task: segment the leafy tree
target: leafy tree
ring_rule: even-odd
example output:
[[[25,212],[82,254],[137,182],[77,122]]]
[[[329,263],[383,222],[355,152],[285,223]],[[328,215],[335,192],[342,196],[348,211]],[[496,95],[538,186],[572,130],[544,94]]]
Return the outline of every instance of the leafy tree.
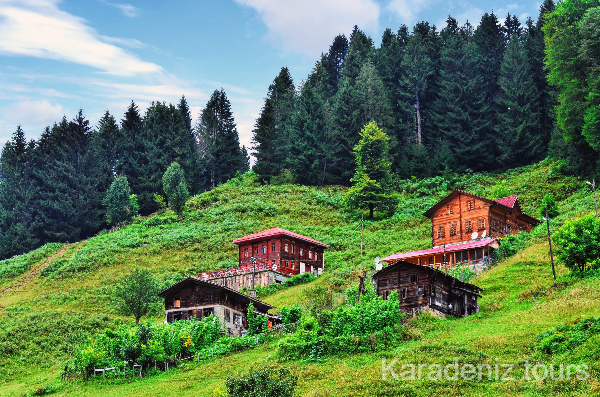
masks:
[[[118,282],[113,291],[113,301],[114,309],[120,314],[129,316],[130,315],[134,316],[137,325],[139,323],[140,318],[148,314],[151,305],[159,300],[156,294],[159,292],[159,287],[157,282],[149,271],[145,269],[134,269],[131,273],[125,276]]]
[[[106,193],[103,203],[107,208],[106,217],[107,223],[110,225],[115,225],[130,219],[135,213],[132,204],[130,188],[126,177],[120,176],[115,179]]]
[[[245,172],[249,170],[248,155],[245,147],[240,148],[238,133],[231,109],[230,103],[223,89],[213,92],[203,111],[196,127],[200,157],[202,189],[210,189],[234,177],[237,172]]]
[[[597,167],[598,150],[600,152],[600,131],[598,120],[598,109],[600,93],[598,65],[600,58],[595,44],[599,36],[600,11],[596,2],[583,0],[566,0],[557,4],[554,10],[545,14],[545,21],[543,29],[546,45],[546,65],[548,69],[548,81],[558,90],[557,123],[563,132],[564,138],[568,143],[569,158],[580,173],[590,175]]]
[[[573,271],[580,272],[585,271],[589,264],[592,268],[600,267],[600,221],[592,214],[582,218],[568,221],[553,234],[553,240],[556,246],[559,260],[563,262],[565,266]]]
[[[169,206],[173,211],[179,215],[181,215],[186,202],[189,197],[189,194],[183,170],[178,163],[174,162],[169,167],[164,174],[162,179],[163,183],[163,189],[167,197]]]
[[[262,332],[265,324],[265,320],[264,317],[256,315],[254,308],[254,304],[250,303],[247,310],[248,334],[250,335],[254,335],[258,334]]]
[[[230,396],[243,397],[293,397],[295,389],[297,385],[298,376],[293,374],[288,368],[282,368],[276,369],[273,367],[269,366],[250,370],[247,374],[229,375],[226,381],[226,385],[227,391]]]
[[[352,208],[369,208],[369,218],[373,218],[374,210],[394,213],[397,202],[392,188],[390,168],[390,163],[387,159],[389,137],[379,129],[375,122],[369,122],[360,132],[361,140],[354,149],[356,160],[356,171],[352,181],[354,185],[346,192],[346,204]]]
[[[546,194],[543,198],[540,208],[539,212],[541,217],[545,218],[547,213],[550,218],[554,218],[559,215],[558,206],[554,197],[552,194]]]
[[[298,323],[301,319],[302,315],[302,311],[297,303],[293,306],[289,307],[285,307],[285,306],[281,308],[281,316],[283,324],[293,324]]]

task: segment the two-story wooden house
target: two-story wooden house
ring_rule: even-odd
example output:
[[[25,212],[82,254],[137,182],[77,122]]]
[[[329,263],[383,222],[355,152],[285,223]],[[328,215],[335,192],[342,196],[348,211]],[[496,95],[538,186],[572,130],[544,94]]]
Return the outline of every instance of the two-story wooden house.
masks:
[[[277,227],[262,231],[233,240],[234,244],[238,245],[238,267],[204,273],[198,276],[213,282],[237,290],[244,288],[253,289],[256,285],[265,286],[274,283],[281,283],[293,275],[308,273],[320,275],[324,269],[324,250],[328,248],[328,245],[306,236]]]
[[[437,268],[452,267],[463,262],[472,265],[482,265],[487,263],[490,252],[499,247],[498,237],[519,233],[523,231],[530,232],[540,221],[523,213],[516,195],[493,200],[459,190],[455,190],[424,213],[432,222],[432,249],[395,254],[382,259],[382,262],[389,264],[402,260],[421,265],[429,265]]]

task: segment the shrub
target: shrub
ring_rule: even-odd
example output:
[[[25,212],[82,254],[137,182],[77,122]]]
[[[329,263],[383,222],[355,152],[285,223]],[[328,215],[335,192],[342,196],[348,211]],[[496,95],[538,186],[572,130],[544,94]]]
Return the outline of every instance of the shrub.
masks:
[[[227,392],[230,396],[241,397],[292,397],[297,386],[298,376],[294,374],[287,368],[281,368],[277,369],[270,366],[260,368],[251,370],[246,374],[240,374],[236,376],[229,375],[226,381]]]
[[[554,330],[545,332],[538,335],[538,350],[546,354],[563,353],[561,352],[569,351],[583,343],[593,336],[600,333],[600,318],[589,317],[577,322],[572,325],[563,325],[559,326]]]
[[[593,214],[579,219],[568,221],[553,234],[553,240],[556,246],[557,258],[566,265],[565,266],[573,271],[584,272],[589,263],[592,269],[600,266],[600,220],[595,218]]]

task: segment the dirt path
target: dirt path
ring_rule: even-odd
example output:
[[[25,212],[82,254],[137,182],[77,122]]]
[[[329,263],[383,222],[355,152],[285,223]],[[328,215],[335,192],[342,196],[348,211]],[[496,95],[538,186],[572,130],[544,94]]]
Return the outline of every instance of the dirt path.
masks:
[[[58,251],[49,257],[44,261],[39,263],[31,268],[26,272],[22,275],[17,278],[4,289],[0,291],[0,295],[13,291],[26,284],[31,280],[39,275],[42,269],[48,265],[51,261],[63,255],[73,244],[66,244]]]

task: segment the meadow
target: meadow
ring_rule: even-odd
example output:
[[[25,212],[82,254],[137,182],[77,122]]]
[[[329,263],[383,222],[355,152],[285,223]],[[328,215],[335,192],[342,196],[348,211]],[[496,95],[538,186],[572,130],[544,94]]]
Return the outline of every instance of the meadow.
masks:
[[[539,335],[599,314],[600,287],[596,276],[574,277],[559,263],[557,283],[552,280],[544,223],[520,241],[519,252],[470,280],[483,289],[479,314],[463,319],[439,319],[426,316],[408,322],[402,342],[377,352],[332,355],[319,361],[300,359],[292,360],[275,355],[282,340],[278,337],[255,348],[196,363],[191,362],[148,378],[107,379],[60,381],[60,374],[76,348],[91,335],[134,321],[115,314],[110,306],[110,293],[115,281],[134,268],[148,268],[165,286],[192,274],[236,265],[237,250],[232,239],[277,225],[330,244],[326,253],[325,274],[314,281],[277,291],[262,298],[279,308],[297,303],[305,308],[327,291],[339,291],[354,285],[363,269],[372,271],[375,258],[398,252],[427,248],[431,245],[430,222],[420,214],[456,187],[491,199],[517,193],[526,213],[539,218],[539,205],[544,194],[552,193],[558,201],[560,214],[550,225],[553,231],[565,220],[593,211],[593,198],[583,181],[556,173],[556,164],[549,161],[497,175],[479,174],[396,181],[401,200],[394,216],[365,221],[363,256],[360,252],[360,213],[345,212],[342,206],[343,187],[318,188],[293,185],[259,185],[250,173],[190,199],[181,219],[169,211],[135,219],[129,224],[77,243],[47,245],[31,253],[0,262],[0,395],[25,395],[55,393],[59,395],[184,395],[221,396],[226,376],[264,362],[290,367],[299,374],[298,396],[320,396],[541,395],[592,395],[600,393],[599,374],[600,336],[595,334],[569,349],[548,353],[540,349]],[[395,366],[398,374],[403,363],[452,365],[456,357],[461,363],[480,364],[515,363],[515,380],[495,381],[397,380],[389,375],[382,381],[382,361],[398,360]],[[553,364],[586,363],[590,366],[587,380],[524,380],[525,362]],[[143,321],[162,322],[161,307],[156,308],[153,315]]]

